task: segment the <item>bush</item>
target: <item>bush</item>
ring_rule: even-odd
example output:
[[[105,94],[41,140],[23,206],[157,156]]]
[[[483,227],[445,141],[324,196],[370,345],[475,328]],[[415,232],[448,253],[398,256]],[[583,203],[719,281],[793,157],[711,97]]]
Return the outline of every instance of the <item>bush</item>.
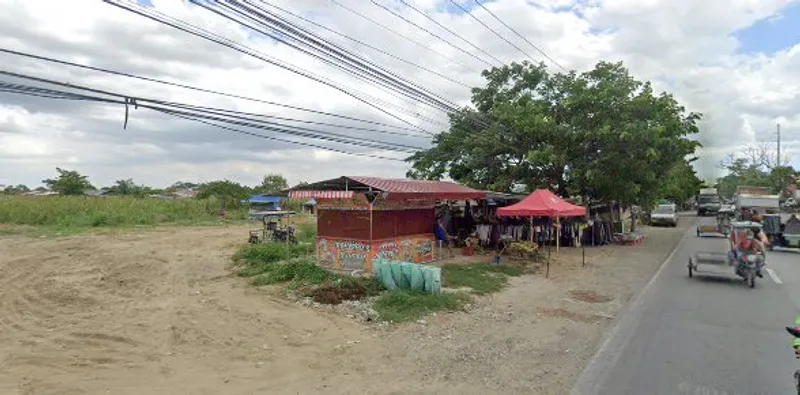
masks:
[[[257,275],[273,269],[273,265],[278,262],[300,257],[306,255],[306,247],[301,245],[297,245],[281,243],[264,243],[244,246],[234,254],[232,258],[236,264],[244,266],[239,271],[239,276],[249,277]]]
[[[259,286],[290,282],[295,286],[312,285],[316,285],[324,283],[331,278],[331,274],[326,270],[318,266],[315,262],[303,258],[282,262],[278,262],[269,264],[262,266],[263,270],[261,274],[254,278],[251,283],[254,285]]]

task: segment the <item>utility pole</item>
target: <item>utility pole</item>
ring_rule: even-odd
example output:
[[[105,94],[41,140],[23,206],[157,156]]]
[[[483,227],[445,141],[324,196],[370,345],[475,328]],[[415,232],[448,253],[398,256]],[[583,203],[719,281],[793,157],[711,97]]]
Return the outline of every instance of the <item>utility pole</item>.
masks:
[[[781,163],[781,142],[780,127],[780,123],[778,123],[777,126],[777,166],[775,167],[780,167]]]

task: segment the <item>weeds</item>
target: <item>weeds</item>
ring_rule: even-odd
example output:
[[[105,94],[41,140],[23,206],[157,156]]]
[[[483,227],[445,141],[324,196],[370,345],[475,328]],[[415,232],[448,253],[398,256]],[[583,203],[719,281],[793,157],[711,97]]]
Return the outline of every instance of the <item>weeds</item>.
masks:
[[[0,223],[19,225],[50,226],[64,230],[85,228],[150,226],[164,224],[198,224],[216,222],[220,205],[217,199],[198,200],[194,199],[181,199],[167,200],[127,197],[98,197],[52,196],[44,197],[13,196],[0,198]],[[226,219],[247,219],[247,210],[227,210]]]
[[[297,227],[297,238],[300,243],[309,243],[315,245],[316,243],[317,228],[315,223],[305,222],[307,223],[300,223]]]
[[[320,267],[314,262],[308,259],[301,258],[291,260],[282,262],[277,262],[261,266],[263,271],[254,278],[251,283],[256,286],[270,285],[274,284],[291,282],[294,286],[313,285],[317,285],[322,284],[329,280],[331,275],[328,271]]]
[[[462,293],[447,293],[440,295],[427,294],[419,291],[403,290],[399,289],[383,293],[376,301],[373,307],[378,313],[381,318],[386,321],[399,322],[404,322],[416,320],[430,313],[438,311],[456,311],[462,309],[464,305],[470,301],[469,295]]]
[[[520,267],[512,266],[481,264],[473,265],[444,265],[442,274],[445,287],[453,288],[469,288],[472,293],[480,295],[496,292],[501,290],[507,285],[509,276],[519,276],[523,274],[525,269]]]

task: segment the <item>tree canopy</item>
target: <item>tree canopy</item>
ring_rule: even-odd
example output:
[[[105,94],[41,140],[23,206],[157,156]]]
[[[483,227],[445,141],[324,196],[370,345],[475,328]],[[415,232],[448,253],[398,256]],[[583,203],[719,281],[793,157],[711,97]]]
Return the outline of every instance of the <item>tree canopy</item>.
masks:
[[[260,193],[271,194],[276,194],[284,190],[288,189],[288,183],[285,177],[284,178],[281,174],[274,173],[264,176],[261,184],[256,188]]]
[[[81,174],[76,171],[67,170],[57,167],[56,170],[58,174],[58,177],[54,179],[47,179],[42,181],[49,189],[62,195],[83,195],[88,190],[95,189],[88,180],[87,176]]]
[[[116,195],[127,196],[135,196],[142,197],[147,195],[153,192],[152,188],[142,185],[137,185],[132,179],[128,178],[123,180],[117,180],[114,185],[106,189],[111,193]]]
[[[726,171],[726,175],[717,180],[717,187],[720,194],[729,197],[733,195],[738,185],[744,185],[770,188],[774,194],[788,195],[787,187],[795,182],[794,176],[798,175],[798,171],[790,166],[777,166],[777,156],[770,146],[764,145],[756,145],[743,148],[741,152],[729,155],[730,156],[719,165]],[[788,163],[790,158],[782,158],[780,163]]]
[[[22,184],[17,184],[19,185],[10,185],[5,187],[2,191],[3,194],[12,195],[16,195],[25,193],[30,191],[30,190],[26,185]]]
[[[550,74],[543,65],[521,62],[483,71],[486,86],[472,89],[472,109],[464,108],[451,116],[449,129],[435,136],[432,148],[416,153],[407,160],[413,165],[407,176],[414,178],[438,179],[448,176],[457,181],[476,188],[507,192],[515,185],[522,184],[529,190],[546,187],[562,195],[580,196],[602,201],[616,201],[627,206],[635,204],[651,205],[661,196],[683,197],[679,189],[700,184],[687,159],[700,145],[689,138],[698,132],[696,124],[701,114],[688,112],[669,93],[655,94],[650,83],[636,80],[621,63],[600,62],[591,71]],[[673,179],[681,185],[664,185]]]

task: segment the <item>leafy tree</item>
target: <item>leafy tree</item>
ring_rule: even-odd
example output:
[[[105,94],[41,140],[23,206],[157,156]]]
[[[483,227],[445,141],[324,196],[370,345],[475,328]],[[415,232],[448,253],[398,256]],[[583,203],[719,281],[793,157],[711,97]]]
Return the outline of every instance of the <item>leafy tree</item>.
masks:
[[[207,199],[213,197],[219,198],[221,201],[223,206],[238,207],[242,205],[241,201],[249,197],[253,192],[251,188],[229,180],[225,180],[221,181],[214,181],[202,184],[198,188],[197,199]]]
[[[142,197],[147,195],[153,192],[151,188],[143,185],[139,185],[135,184],[133,180],[129,178],[130,179],[117,180],[115,184],[107,189],[109,193],[117,195],[126,196],[133,196]]]
[[[528,190],[547,187],[562,195],[577,195],[606,202],[615,201],[625,206],[637,204],[651,207],[664,191],[664,175],[671,171],[682,173],[686,170],[678,168],[700,145],[687,137],[698,132],[696,124],[701,115],[687,112],[670,94],[655,95],[649,83],[635,80],[621,63],[599,62],[594,69],[584,73],[549,74],[544,66],[523,62],[483,71],[486,86],[472,89],[472,100],[475,110],[465,108],[451,116],[449,129],[435,136],[431,149],[418,152],[407,160],[413,165],[408,177],[437,180],[446,176],[473,187],[508,192],[514,185],[525,184]]]
[[[698,193],[699,189],[704,187],[705,183],[698,178],[694,169],[690,164],[697,158],[692,158],[691,160],[678,162],[675,166],[666,173],[662,179],[662,187],[659,193],[661,197],[671,200],[676,203],[680,204],[687,201]]]
[[[275,173],[269,174],[264,177],[261,184],[256,188],[260,193],[271,194],[275,194],[287,189],[288,185],[287,179],[280,174]]]
[[[76,171],[67,170],[57,167],[58,177],[54,179],[47,179],[42,181],[49,189],[62,195],[83,195],[86,191],[94,188],[88,180],[87,176],[82,175]]]
[[[30,190],[26,185],[22,184],[19,184],[15,186],[11,185],[5,187],[2,192],[5,194],[10,195],[17,195],[25,193],[30,191]]]
[[[728,155],[730,156],[719,165],[726,171],[725,175],[717,180],[717,188],[722,196],[732,196],[735,192],[737,186],[744,185],[770,188],[774,194],[784,194],[788,185],[793,182],[792,176],[798,171],[789,166],[776,166],[777,156],[770,146],[762,145],[745,147],[740,153]],[[791,159],[787,156],[782,159],[782,163]]]

